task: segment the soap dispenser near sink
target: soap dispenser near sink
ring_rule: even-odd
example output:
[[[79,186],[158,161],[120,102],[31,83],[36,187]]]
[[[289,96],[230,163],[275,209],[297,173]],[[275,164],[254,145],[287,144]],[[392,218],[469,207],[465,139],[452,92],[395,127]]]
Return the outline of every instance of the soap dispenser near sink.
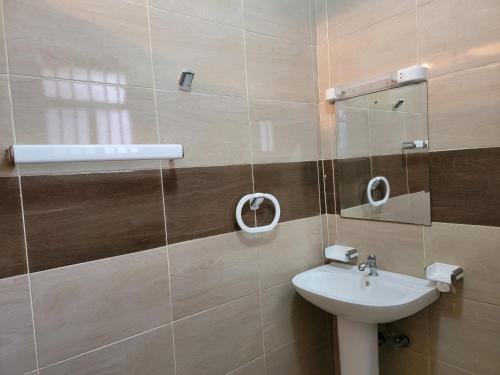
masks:
[[[325,257],[333,262],[304,272],[295,276],[292,281],[299,294],[308,301],[324,310],[337,316],[341,375],[378,375],[378,324],[392,322],[412,315],[428,306],[438,299],[440,294],[437,281],[414,277],[378,269],[375,255],[370,255],[367,260],[359,265],[353,264],[359,255],[357,250],[351,247],[336,245],[325,249]],[[457,267],[451,266],[447,269],[440,266],[440,272],[456,272],[453,277],[447,278],[441,274],[440,291],[444,280],[457,279]]]

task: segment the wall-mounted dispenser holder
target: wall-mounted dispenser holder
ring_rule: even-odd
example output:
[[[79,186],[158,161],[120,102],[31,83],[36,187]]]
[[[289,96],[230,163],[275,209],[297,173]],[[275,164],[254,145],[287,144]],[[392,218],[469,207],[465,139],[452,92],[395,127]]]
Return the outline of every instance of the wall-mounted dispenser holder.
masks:
[[[180,76],[178,84],[179,85],[179,89],[183,91],[190,91],[194,78],[195,73],[191,71],[183,71]]]
[[[434,263],[426,267],[425,272],[426,279],[437,282],[437,287],[440,292],[450,292],[452,285],[457,281],[463,278],[464,274],[463,269],[459,266],[452,265],[441,263]]]
[[[236,219],[239,226],[242,230],[248,233],[259,233],[266,232],[270,231],[275,228],[279,221],[281,211],[279,202],[276,197],[270,194],[264,193],[254,193],[252,194],[248,194],[242,197],[238,203],[236,209]],[[260,208],[260,206],[265,199],[269,200],[273,203],[275,210],[275,216],[273,220],[270,224],[264,226],[252,227],[247,226],[244,222],[242,218],[242,210],[245,205],[248,201],[250,205],[250,209],[254,211]]]
[[[327,260],[331,260],[340,262],[344,263],[348,263],[357,259],[358,255],[358,250],[352,247],[340,245],[334,245],[326,248],[325,251],[325,257]]]

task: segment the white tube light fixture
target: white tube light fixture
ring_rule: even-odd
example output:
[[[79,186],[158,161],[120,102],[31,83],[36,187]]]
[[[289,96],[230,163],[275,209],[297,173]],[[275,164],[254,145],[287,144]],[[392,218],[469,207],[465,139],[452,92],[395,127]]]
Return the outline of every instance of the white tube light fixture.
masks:
[[[184,157],[183,145],[179,144],[127,144],[105,145],[13,145],[8,148],[7,154],[10,165],[32,163],[82,162],[113,161],[154,160],[169,160],[180,159]]]
[[[334,102],[365,94],[383,90],[394,87],[425,81],[427,78],[427,68],[422,66],[414,66],[402,69],[364,81],[360,81],[350,84],[327,89],[325,95],[327,102]]]

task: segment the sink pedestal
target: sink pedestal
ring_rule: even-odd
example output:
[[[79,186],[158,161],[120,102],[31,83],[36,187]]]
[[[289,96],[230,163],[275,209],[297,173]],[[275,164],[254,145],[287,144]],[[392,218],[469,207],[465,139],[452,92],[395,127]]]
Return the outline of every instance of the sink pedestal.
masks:
[[[371,323],[365,323],[349,320],[338,316],[337,321],[341,375],[379,375],[378,358],[378,329],[377,324]]]

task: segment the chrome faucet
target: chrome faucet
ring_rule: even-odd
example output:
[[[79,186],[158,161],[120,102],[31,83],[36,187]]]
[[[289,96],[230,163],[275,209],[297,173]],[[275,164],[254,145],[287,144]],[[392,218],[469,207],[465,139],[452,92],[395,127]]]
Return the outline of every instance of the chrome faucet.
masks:
[[[377,257],[373,254],[369,254],[366,262],[363,262],[358,265],[358,270],[360,271],[364,271],[368,266],[369,272],[369,276],[378,276],[376,258]]]

